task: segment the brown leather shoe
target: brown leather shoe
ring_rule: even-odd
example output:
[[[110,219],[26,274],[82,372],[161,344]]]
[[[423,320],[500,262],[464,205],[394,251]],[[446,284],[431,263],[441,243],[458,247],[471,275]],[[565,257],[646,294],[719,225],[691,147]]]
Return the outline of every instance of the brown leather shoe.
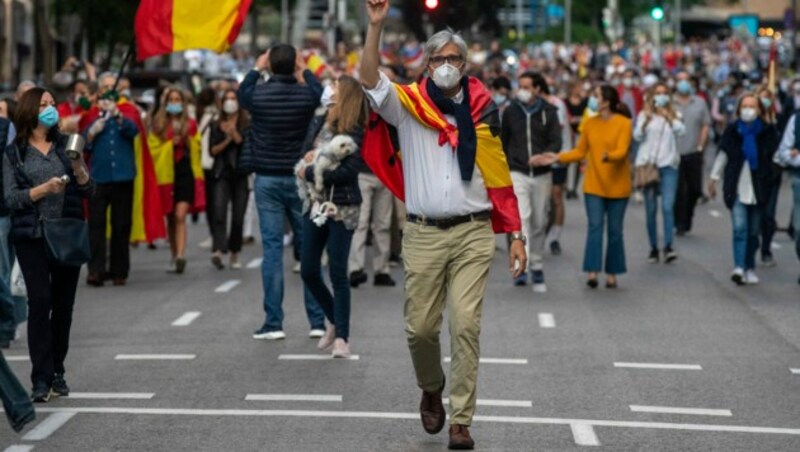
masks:
[[[93,286],[96,287],[101,287],[104,285],[104,281],[100,274],[90,273],[87,276],[86,281],[87,285]]]
[[[445,386],[445,381],[444,379],[441,388],[436,392],[431,392],[423,391],[420,407],[420,412],[422,424],[425,431],[430,434],[437,434],[443,429],[446,418],[446,414],[442,402],[442,393]]]
[[[113,285],[116,286],[125,286],[127,282],[128,281],[124,278],[114,278],[113,281]]]
[[[450,426],[449,433],[450,438],[448,448],[452,450],[470,450],[474,449],[474,441],[470,435],[468,426],[462,425],[454,424]]]

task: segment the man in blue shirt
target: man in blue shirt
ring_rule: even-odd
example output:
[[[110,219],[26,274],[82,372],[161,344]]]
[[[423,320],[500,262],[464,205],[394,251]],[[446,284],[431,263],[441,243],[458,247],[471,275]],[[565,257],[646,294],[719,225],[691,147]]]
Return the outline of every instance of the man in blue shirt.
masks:
[[[99,118],[92,122],[85,133],[91,174],[97,185],[96,192],[89,204],[90,218],[90,242],[92,255],[89,265],[87,284],[98,287],[103,286],[107,274],[116,286],[126,285],[130,265],[129,244],[132,222],[134,183],[136,172],[134,146],[134,140],[138,133],[135,123],[122,115],[117,107],[113,91],[103,96],[98,105],[102,112]],[[111,231],[110,264],[107,273],[106,264],[106,244],[107,212],[110,206]]]

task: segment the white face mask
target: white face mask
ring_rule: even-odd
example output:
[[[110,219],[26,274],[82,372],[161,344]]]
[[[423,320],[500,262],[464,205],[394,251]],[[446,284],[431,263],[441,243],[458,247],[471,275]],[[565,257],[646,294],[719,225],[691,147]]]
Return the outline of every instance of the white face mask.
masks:
[[[519,101],[524,104],[529,104],[532,99],[533,96],[531,91],[526,89],[520,89],[519,91],[518,89],[516,96]]]
[[[633,79],[631,78],[627,78],[627,77],[622,79],[622,83],[625,88],[631,88],[633,85]]]
[[[230,99],[223,101],[223,111],[228,114],[233,114],[237,112],[239,108],[239,106],[237,100]]]
[[[450,63],[445,63],[434,70],[432,78],[437,87],[444,90],[448,90],[453,88],[457,85],[461,78],[461,72],[456,67],[449,64]]]
[[[757,114],[758,114],[756,109],[748,107],[749,108],[742,108],[740,115],[740,117],[744,122],[748,122],[748,123],[753,121],[757,118]]]

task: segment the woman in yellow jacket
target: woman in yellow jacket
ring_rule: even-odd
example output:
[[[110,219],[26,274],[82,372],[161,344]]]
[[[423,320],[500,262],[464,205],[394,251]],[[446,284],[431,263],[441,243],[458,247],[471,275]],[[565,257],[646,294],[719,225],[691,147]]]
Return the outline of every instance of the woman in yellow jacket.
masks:
[[[584,257],[583,270],[588,273],[588,286],[595,289],[598,285],[598,273],[604,269],[607,275],[606,288],[617,288],[617,275],[626,273],[626,265],[623,234],[624,217],[631,190],[631,171],[628,155],[632,134],[632,124],[628,110],[620,100],[616,89],[610,86],[600,86],[595,89],[588,103],[588,108],[599,114],[584,121],[580,138],[576,148],[560,154],[546,153],[535,158],[535,165],[549,165],[557,162],[563,164],[587,160],[584,188],[585,206],[589,223]],[[603,232],[607,222],[608,245],[603,266]]]

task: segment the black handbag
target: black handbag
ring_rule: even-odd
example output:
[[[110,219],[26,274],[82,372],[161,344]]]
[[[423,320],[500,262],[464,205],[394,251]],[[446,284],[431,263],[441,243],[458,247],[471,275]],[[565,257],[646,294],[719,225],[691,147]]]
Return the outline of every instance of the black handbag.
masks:
[[[88,225],[84,220],[73,218],[61,218],[57,219],[41,219],[42,234],[45,242],[48,258],[62,265],[79,267],[88,262],[91,256]]]

